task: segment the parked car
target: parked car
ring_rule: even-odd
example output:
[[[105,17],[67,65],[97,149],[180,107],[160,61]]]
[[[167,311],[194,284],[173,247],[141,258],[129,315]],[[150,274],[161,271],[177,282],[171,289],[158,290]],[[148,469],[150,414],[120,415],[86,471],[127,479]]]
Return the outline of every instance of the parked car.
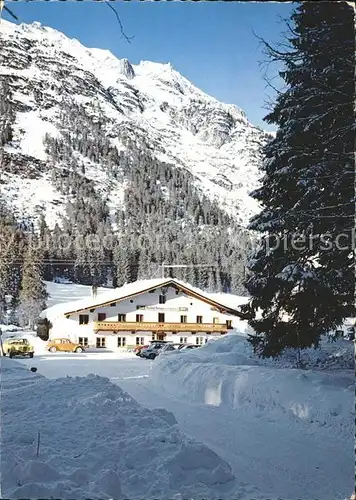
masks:
[[[137,346],[134,350],[134,354],[135,352],[136,356],[140,356],[140,355],[142,349],[146,349],[150,346],[148,345],[139,345],[141,346]]]
[[[200,347],[200,345],[186,344],[184,344],[179,347],[179,349],[180,351],[189,350],[195,349]]]
[[[31,345],[27,339],[21,338],[9,338],[3,342],[3,351],[4,355],[9,355],[10,359],[11,358],[18,355],[23,356],[27,356],[33,359],[34,353],[34,349]]]
[[[80,344],[72,342],[67,338],[57,338],[53,339],[48,340],[47,347],[48,351],[53,352],[59,351],[64,352],[71,352],[80,353],[84,352],[84,348]]]
[[[175,344],[165,344],[160,350],[159,348],[156,354],[157,356],[163,354],[168,354],[172,352],[174,352],[178,350],[179,345]]]
[[[169,343],[169,344],[173,343],[171,341],[157,340],[153,340],[149,342],[149,345],[139,346],[138,345],[134,351],[135,352],[137,356],[141,357],[143,350],[149,349],[151,346],[156,345],[165,345]]]
[[[173,345],[173,343],[172,342],[162,341],[152,341],[151,345],[147,348],[141,350],[140,353],[140,357],[152,360],[156,358],[160,350],[164,348],[167,344]]]

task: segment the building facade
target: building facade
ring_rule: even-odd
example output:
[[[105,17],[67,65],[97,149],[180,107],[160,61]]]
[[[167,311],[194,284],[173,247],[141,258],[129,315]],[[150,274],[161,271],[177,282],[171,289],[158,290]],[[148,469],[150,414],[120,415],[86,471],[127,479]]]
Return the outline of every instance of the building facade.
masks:
[[[49,313],[47,316],[51,323],[50,337],[67,337],[87,347],[107,348],[111,350],[122,349],[132,349],[139,345],[146,345],[152,340],[166,340],[174,343],[203,344],[212,336],[222,336],[234,327],[234,321],[241,316],[239,312],[213,300],[205,293],[173,279],[163,279],[161,280],[148,280],[131,284],[125,286],[87,301],[74,302],[67,305],[61,305],[61,311],[55,315]]]

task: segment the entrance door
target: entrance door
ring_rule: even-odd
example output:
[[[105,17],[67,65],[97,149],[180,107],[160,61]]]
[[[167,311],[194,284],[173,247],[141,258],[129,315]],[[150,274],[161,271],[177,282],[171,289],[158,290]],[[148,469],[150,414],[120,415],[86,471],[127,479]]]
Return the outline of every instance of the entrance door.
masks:
[[[157,340],[161,341],[165,340],[166,334],[162,333],[163,334],[157,334]]]

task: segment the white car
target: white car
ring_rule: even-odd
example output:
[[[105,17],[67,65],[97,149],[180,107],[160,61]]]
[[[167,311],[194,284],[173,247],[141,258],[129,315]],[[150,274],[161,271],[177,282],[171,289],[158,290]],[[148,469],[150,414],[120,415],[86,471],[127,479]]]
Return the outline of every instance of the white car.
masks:
[[[173,344],[166,344],[163,348],[158,351],[157,355],[168,354],[169,354],[173,352],[177,352],[179,348],[179,345]]]
[[[187,345],[182,345],[179,349],[180,351],[196,349],[196,348],[200,347],[200,345],[186,344]]]

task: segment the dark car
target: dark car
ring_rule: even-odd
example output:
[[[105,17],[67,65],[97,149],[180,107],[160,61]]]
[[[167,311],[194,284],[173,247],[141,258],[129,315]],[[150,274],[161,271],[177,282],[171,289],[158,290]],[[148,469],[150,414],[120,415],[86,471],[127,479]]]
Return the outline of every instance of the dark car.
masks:
[[[141,354],[146,350],[151,348],[152,346],[157,345],[162,346],[170,343],[172,342],[161,340],[153,340],[149,342],[149,345],[139,346],[138,345],[134,351],[137,356],[142,357],[146,357]]]
[[[167,345],[172,345],[173,348],[173,343],[166,341],[152,341],[152,342],[149,347],[140,351],[140,357],[147,359],[151,359],[152,360],[156,358],[158,354],[161,349],[166,348]]]

